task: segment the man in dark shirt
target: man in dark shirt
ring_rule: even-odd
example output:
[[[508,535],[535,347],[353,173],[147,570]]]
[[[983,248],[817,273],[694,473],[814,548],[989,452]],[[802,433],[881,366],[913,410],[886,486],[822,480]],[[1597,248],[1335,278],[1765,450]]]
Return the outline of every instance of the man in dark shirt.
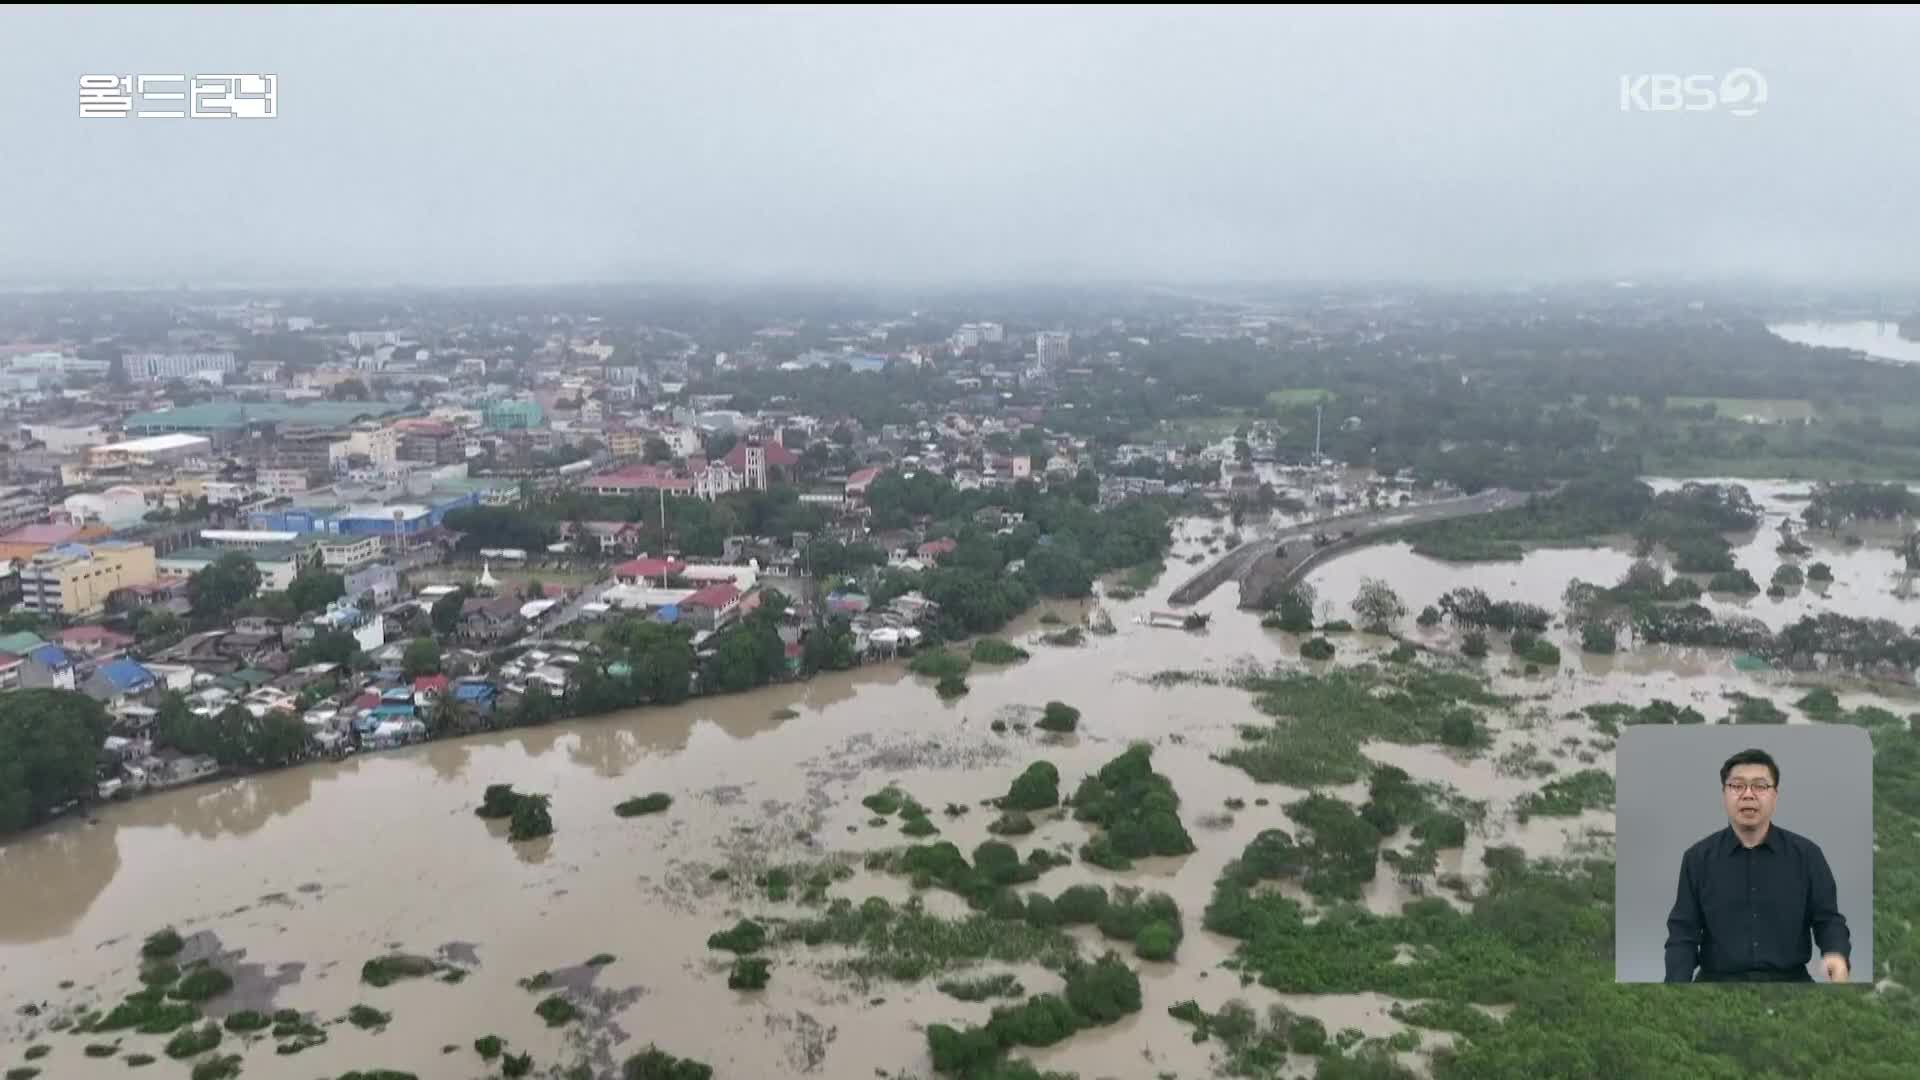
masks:
[[[1828,980],[1845,983],[1849,973],[1850,939],[1847,923],[1837,906],[1835,880],[1818,844],[1772,823],[1779,789],[1779,769],[1769,754],[1751,748],[1731,756],[1719,771],[1729,826],[1693,844],[1683,856],[1676,899],[1669,917],[1665,956],[1665,982],[1765,981],[1808,982],[1809,933],[1820,948]]]

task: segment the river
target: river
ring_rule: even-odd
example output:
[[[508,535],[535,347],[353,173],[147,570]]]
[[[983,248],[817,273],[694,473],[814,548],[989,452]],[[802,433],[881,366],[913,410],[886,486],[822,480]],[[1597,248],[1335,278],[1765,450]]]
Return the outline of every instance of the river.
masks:
[[[1770,324],[1768,330],[1781,338],[1813,347],[1836,348],[1858,351],[1878,360],[1907,364],[1920,363],[1920,343],[1900,336],[1897,323],[1867,320],[1840,322],[1809,322]]]
[[[1288,825],[1279,808],[1303,792],[1255,782],[1211,756],[1238,743],[1238,725],[1264,722],[1248,694],[1222,685],[1151,686],[1141,679],[1169,668],[1225,673],[1246,664],[1299,666],[1297,638],[1261,628],[1227,588],[1196,606],[1213,617],[1204,633],[1154,629],[1134,620],[1159,607],[1222,522],[1182,521],[1161,579],[1137,600],[1108,604],[1118,631],[1074,649],[1038,644],[1039,611],[1008,629],[1034,656],[1004,669],[975,665],[968,696],[942,703],[926,680],[884,664],[763,691],[432,744],[181,790],[104,808],[0,845],[0,1066],[14,1066],[28,1042],[53,1043],[48,1077],[125,1076],[124,1063],[80,1056],[81,1038],[44,1031],[53,1014],[114,1003],[136,985],[139,940],[170,923],[243,967],[238,998],[253,1007],[305,1009],[328,1021],[363,1001],[395,1015],[383,1033],[330,1026],[329,1041],[292,1058],[227,1037],[250,1077],[308,1077],[382,1066],[433,1077],[481,1074],[473,1039],[497,1033],[544,1067],[590,1057],[601,1074],[648,1043],[713,1064],[718,1077],[929,1075],[924,1025],[984,1021],[992,1003],[962,1004],[924,984],[856,986],[831,974],[829,951],[779,947],[766,991],[729,991],[723,958],[704,939],[743,915],[801,915],[795,904],[771,904],[749,882],[758,866],[859,857],[904,842],[895,823],[871,828],[860,798],[894,782],[915,796],[963,852],[986,838],[993,811],[978,805],[1041,756],[1059,766],[1063,791],[1137,739],[1155,744],[1154,766],[1173,781],[1199,852],[1114,874],[1080,863],[1048,872],[1037,887],[1052,893],[1080,881],[1145,885],[1176,897],[1189,928],[1176,963],[1142,967],[1143,1011],[1030,1056],[1041,1066],[1093,1077],[1211,1076],[1210,1044],[1196,1045],[1165,1009],[1191,997],[1210,1010],[1237,996],[1262,1009],[1283,999],[1218,968],[1233,944],[1198,928],[1215,877],[1260,829]],[[1441,871],[1475,878],[1485,846],[1505,842],[1547,855],[1612,829],[1610,812],[1515,824],[1505,805],[1537,784],[1497,772],[1494,758],[1522,748],[1612,768],[1610,745],[1564,714],[1590,701],[1684,699],[1718,718],[1726,689],[1795,698],[1781,676],[1744,676],[1712,650],[1643,649],[1601,659],[1569,649],[1561,671],[1529,678],[1492,658],[1498,689],[1540,702],[1500,725],[1493,753],[1469,761],[1436,748],[1369,745],[1368,754],[1492,803],[1493,813],[1463,851],[1443,853]],[[1631,557],[1610,547],[1532,552],[1521,564],[1442,565],[1386,545],[1333,560],[1311,579],[1342,608],[1364,576],[1386,577],[1416,610],[1458,583],[1555,607],[1569,575],[1610,584]],[[1825,598],[1791,597],[1769,619],[1828,602],[1912,619],[1907,600],[1889,598],[1880,551],[1821,551],[1837,575]],[[552,795],[553,837],[517,846],[471,812],[492,782]],[[462,958],[476,970],[456,986],[423,979],[375,989],[358,982],[362,962],[393,949]],[[1288,995],[1289,1008],[1374,1035],[1399,1030],[1380,995]],[[591,1021],[548,1030],[516,980],[558,970]],[[994,719],[1030,723],[1051,698],[1082,709],[1081,731],[1069,736],[991,731]],[[907,883],[859,870],[831,896],[907,898]],[[1078,847],[1088,828],[1056,814],[1017,846]],[[655,790],[675,797],[667,813],[622,821],[613,804]],[[1365,902],[1387,913],[1411,896],[1384,865]],[[1772,532],[1763,527],[1738,555],[1764,584],[1759,545],[1771,558]],[[1339,664],[1385,649],[1388,641],[1344,636]],[[1029,993],[1058,990],[1059,979],[1037,968],[1018,968]],[[1755,486],[1783,513],[1792,485]],[[158,1055],[162,1039],[127,1035],[122,1045]],[[1434,1037],[1401,1060],[1424,1071]],[[955,898],[934,892],[927,907],[958,914]],[[582,966],[599,952],[617,957],[603,968]],[[961,818],[940,813],[948,802],[971,807]],[[1051,605],[1071,621],[1085,604]],[[1364,800],[1364,784],[1329,791]],[[1089,951],[1105,948],[1091,930],[1080,931]]]

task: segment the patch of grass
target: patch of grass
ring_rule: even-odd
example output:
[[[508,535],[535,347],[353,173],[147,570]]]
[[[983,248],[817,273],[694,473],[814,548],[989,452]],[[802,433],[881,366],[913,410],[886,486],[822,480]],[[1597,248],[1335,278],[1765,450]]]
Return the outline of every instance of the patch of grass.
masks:
[[[1049,701],[1044,708],[1043,715],[1036,725],[1041,730],[1058,733],[1070,733],[1075,731],[1081,714],[1078,709],[1059,701]]]
[[[1012,836],[1025,835],[1034,831],[1035,826],[1027,814],[1017,810],[1010,810],[1005,812],[987,827],[987,831],[992,835]]]
[[[1054,626],[1063,625],[1065,621],[1057,614],[1051,611],[1042,614],[1038,620],[1039,625],[1048,626]]]
[[[223,1025],[226,1031],[238,1034],[251,1033],[269,1028],[273,1023],[272,1018],[265,1014],[252,1010],[242,1010],[229,1014],[226,1018]]]
[[[770,962],[764,958],[743,956],[734,961],[728,976],[728,985],[730,989],[741,990],[763,990],[769,981]]]
[[[1077,625],[1067,627],[1062,630],[1043,635],[1041,639],[1043,643],[1050,646],[1067,647],[1076,647],[1082,645],[1085,640],[1085,631]]]
[[[233,983],[231,976],[224,972],[209,966],[200,966],[188,970],[168,993],[171,998],[193,1002],[203,1002],[231,990]]]
[[[5,1080],[33,1080],[40,1075],[41,1069],[31,1066],[22,1066],[9,1069],[5,1074]]]
[[[679,1058],[650,1044],[644,1051],[628,1059],[622,1066],[621,1080],[711,1080],[713,1073],[711,1067],[693,1060]]]
[[[88,1057],[97,1058],[111,1057],[118,1053],[120,1047],[116,1044],[87,1044],[83,1049],[83,1054]]]
[[[862,799],[862,805],[877,815],[889,816],[897,812],[909,796],[898,788],[891,785]]]
[[[1029,659],[1030,655],[1027,651],[1001,638],[983,638],[974,642],[970,651],[971,660],[977,663],[1003,665],[1009,664]]]
[[[1011,784],[1007,795],[998,800],[998,806],[1004,810],[1015,811],[1034,811],[1052,807],[1059,804],[1058,784],[1059,776],[1057,768],[1045,760],[1032,763]]]
[[[732,928],[712,934],[707,941],[708,948],[729,951],[743,955],[759,951],[765,945],[767,938],[766,929],[760,924],[751,920],[741,919]]]
[[[937,983],[937,990],[961,1001],[976,1002],[998,997],[1021,997],[1026,991],[1016,976],[1004,973],[970,980],[950,980]]]
[[[603,953],[599,953],[592,957],[586,961],[587,966],[592,967],[600,967],[609,965],[616,962],[616,958],[613,954]]]
[[[1735,693],[1728,696],[1737,703],[1728,718],[1729,722],[1740,724],[1783,724],[1788,722],[1788,716],[1768,699]]]
[[[793,882],[791,873],[785,868],[777,867],[767,872],[758,883],[765,887],[767,899],[773,902],[784,902],[787,898]]]
[[[541,971],[532,976],[523,978],[516,982],[519,987],[529,992],[538,992],[546,989],[552,985],[553,977],[551,973],[546,971]]]
[[[1185,855],[1197,850],[1177,816],[1179,800],[1169,780],[1151,769],[1151,746],[1136,744],[1081,781],[1073,797],[1074,819],[1099,824],[1103,831],[1080,850],[1082,859],[1108,869],[1127,869],[1132,859],[1149,855]]]
[[[47,1057],[52,1051],[52,1047],[44,1044],[36,1044],[28,1047],[24,1053],[25,1060],[32,1061]]]
[[[970,689],[963,677],[949,675],[941,678],[936,685],[935,690],[937,695],[943,700],[951,700],[969,693]]]
[[[485,1060],[490,1061],[500,1056],[505,1045],[505,1041],[496,1035],[490,1034],[475,1040],[473,1045],[476,1052]]]
[[[970,670],[972,662],[967,656],[941,647],[934,647],[920,652],[909,662],[908,667],[912,673],[942,680],[963,678]]]
[[[919,838],[936,834],[940,831],[928,818],[923,816],[908,819],[901,829],[901,833],[910,837]]]
[[[361,981],[376,988],[385,987],[398,980],[431,976],[439,972],[441,965],[426,957],[396,953],[372,959],[364,963],[361,972]]]
[[[1055,928],[1032,926],[1021,918],[980,911],[955,920],[931,915],[915,902],[897,908],[876,896],[856,906],[849,900],[836,898],[819,918],[787,924],[780,929],[780,940],[813,946],[832,945],[850,949],[855,954],[836,969],[855,978],[880,978],[913,983],[932,975],[986,961],[1008,964],[1033,962],[1058,971],[1079,954],[1075,940]]]
[[[217,1024],[210,1022],[200,1027],[181,1030],[170,1039],[165,1048],[167,1056],[176,1059],[188,1058],[217,1047],[221,1041],[221,1030]]]
[[[240,1075],[242,1059],[239,1055],[229,1055],[209,1059],[196,1063],[191,1072],[191,1080],[227,1080]]]
[[[502,1060],[502,1076],[509,1078],[515,1078],[524,1077],[532,1073],[533,1061],[530,1053],[523,1053],[519,1055],[507,1055]]]
[[[1357,668],[1331,671],[1322,677],[1294,671],[1245,679],[1241,684],[1255,693],[1258,708],[1278,718],[1270,727],[1243,726],[1244,745],[1218,755],[1218,760],[1246,771],[1255,781],[1305,787],[1351,783],[1368,775],[1371,765],[1359,748],[1365,740],[1376,739],[1405,745],[1446,743],[1448,733],[1471,742],[1452,744],[1479,748],[1490,739],[1483,726],[1473,723],[1471,705],[1500,705],[1502,700],[1486,692],[1484,680],[1467,675],[1412,666],[1404,669]]]
[[[139,977],[141,982],[150,987],[168,987],[180,978],[180,969],[170,961],[159,961],[142,966]]]
[[[130,1068],[140,1068],[153,1063],[156,1059],[151,1055],[143,1053],[130,1054],[121,1060]]]
[[[562,1026],[578,1018],[579,1010],[563,996],[555,995],[542,1000],[535,1008],[535,1013],[543,1019],[549,1028]]]
[[[1604,809],[1614,805],[1615,789],[1613,775],[1603,770],[1589,769],[1550,781],[1541,791],[1523,796],[1515,802],[1516,817],[1523,823],[1534,815],[1553,816],[1573,816],[1589,809]]]
[[[1322,637],[1316,637],[1301,643],[1299,651],[1302,658],[1313,661],[1325,661],[1330,660],[1336,655],[1336,649],[1334,645]]]
[[[785,721],[795,719],[800,715],[798,711],[789,707],[782,707],[771,712],[769,718],[771,720],[777,722]]]
[[[352,1025],[363,1030],[385,1026],[391,1022],[392,1015],[363,1004],[356,1004],[348,1010],[347,1019]]]
[[[169,927],[151,934],[144,942],[142,948],[142,956],[150,960],[169,959],[177,955],[184,946],[184,941],[176,931]]]
[[[661,812],[669,808],[672,802],[671,796],[662,792],[656,792],[641,797],[631,798],[618,804],[615,809],[616,816],[627,818]]]
[[[163,991],[156,986],[129,996],[126,1000],[103,1017],[95,1015],[91,1023],[83,1023],[76,1028],[76,1032],[83,1030],[102,1032],[131,1029],[143,1034],[168,1034],[200,1019],[199,1009],[191,1004],[162,1001]]]

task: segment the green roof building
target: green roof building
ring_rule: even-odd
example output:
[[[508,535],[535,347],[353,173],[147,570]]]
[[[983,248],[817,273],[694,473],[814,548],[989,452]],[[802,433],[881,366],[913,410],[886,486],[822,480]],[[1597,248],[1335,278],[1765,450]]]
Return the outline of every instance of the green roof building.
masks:
[[[330,428],[344,427],[363,419],[376,419],[405,411],[405,407],[383,402],[298,402],[256,403],[234,402],[208,403],[134,414],[125,419],[123,426],[129,434],[150,435],[175,433],[202,434],[231,433],[255,424],[280,424]]]
[[[529,400],[502,400],[487,403],[483,408],[484,427],[494,430],[532,429],[542,426],[544,419],[543,411],[537,402]]]

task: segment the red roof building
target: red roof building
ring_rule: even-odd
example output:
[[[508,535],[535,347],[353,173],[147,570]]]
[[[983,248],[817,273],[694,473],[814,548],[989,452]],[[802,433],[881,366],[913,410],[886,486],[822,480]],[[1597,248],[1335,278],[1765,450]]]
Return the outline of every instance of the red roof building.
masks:
[[[613,575],[623,584],[638,584],[650,581],[659,581],[677,575],[686,569],[687,564],[679,560],[643,557],[619,564],[613,568]]]
[[[672,468],[639,464],[587,478],[581,488],[591,494],[614,496],[630,495],[641,492],[663,491],[678,495],[692,494],[694,486],[693,478],[677,474]]]
[[[940,557],[954,552],[957,548],[957,541],[950,537],[927,542],[919,545],[916,551],[919,558],[930,561],[937,561]]]
[[[769,442],[757,444],[765,451],[765,462],[770,467],[791,467],[799,463],[799,457],[782,444]],[[748,443],[741,442],[736,444],[723,459],[724,463],[737,472],[745,473]]]
[[[720,583],[705,587],[688,596],[679,603],[682,608],[693,607],[704,608],[715,611],[721,611],[737,604],[741,594],[737,587],[729,583]]]
[[[846,493],[850,498],[863,499],[874,480],[882,473],[881,467],[870,467],[855,471],[848,478],[845,488]]]
[[[437,698],[444,695],[449,684],[449,678],[444,675],[417,677],[413,683],[413,689],[416,696],[426,696],[432,698]]]

